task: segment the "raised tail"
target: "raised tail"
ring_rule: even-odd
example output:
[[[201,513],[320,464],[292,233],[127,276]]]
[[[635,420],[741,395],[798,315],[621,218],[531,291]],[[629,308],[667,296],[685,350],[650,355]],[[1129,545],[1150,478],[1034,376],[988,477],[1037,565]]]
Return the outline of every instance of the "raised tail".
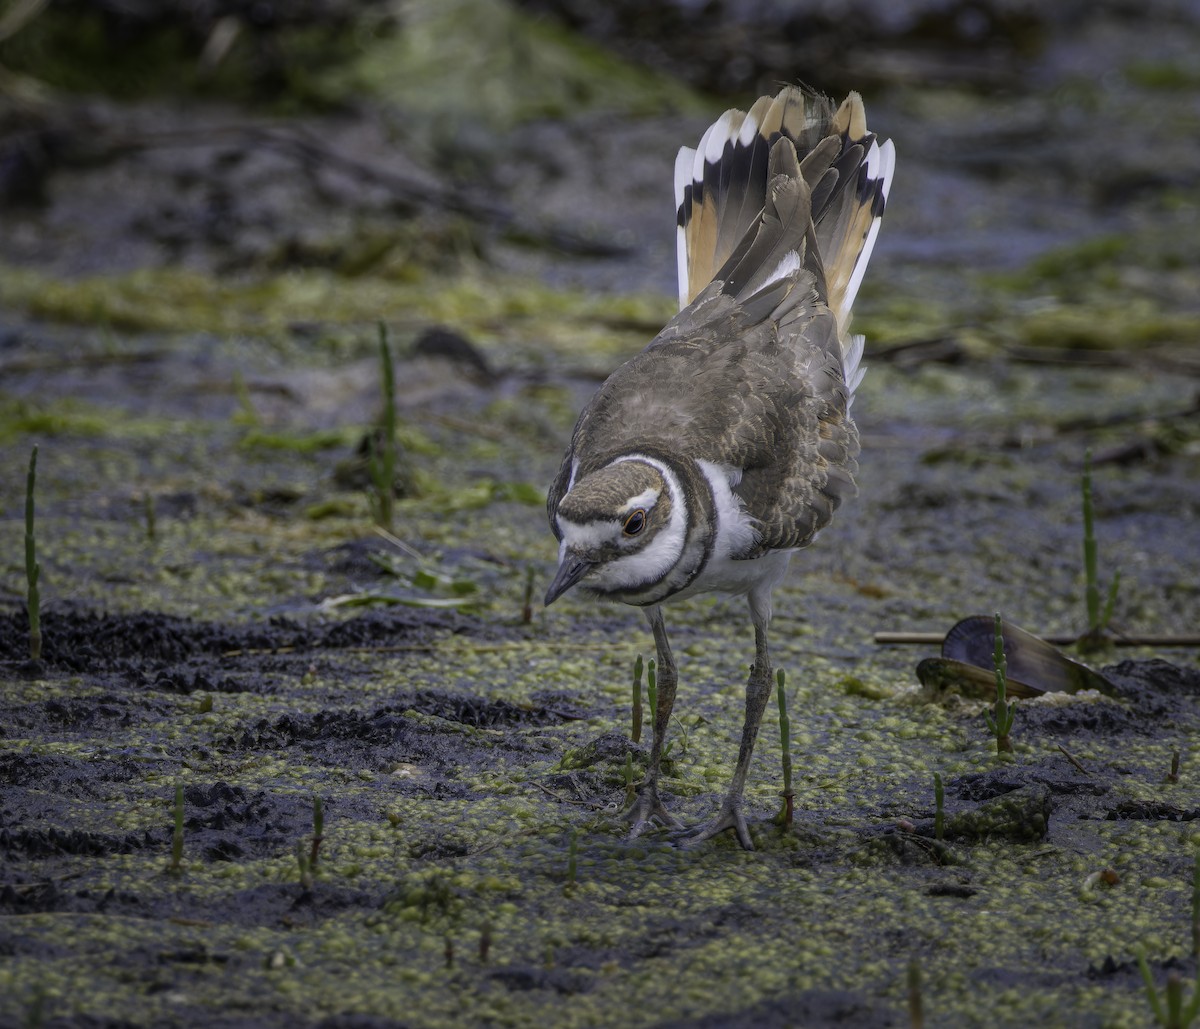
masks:
[[[836,314],[848,383],[853,387],[862,341],[845,335],[851,311],[879,230],[894,169],[894,149],[890,140],[880,144],[868,129],[861,97],[853,91],[836,110],[827,98],[790,86],[775,97],[761,97],[748,112],[728,110],[705,133],[696,149],[680,148],[675,167],[680,307],[685,307],[714,279],[726,280],[725,290],[741,299],[768,283],[788,276],[790,256],[813,274],[818,298]],[[798,204],[775,204],[778,192],[790,179],[803,195]],[[787,210],[800,217],[767,226],[763,221]]]

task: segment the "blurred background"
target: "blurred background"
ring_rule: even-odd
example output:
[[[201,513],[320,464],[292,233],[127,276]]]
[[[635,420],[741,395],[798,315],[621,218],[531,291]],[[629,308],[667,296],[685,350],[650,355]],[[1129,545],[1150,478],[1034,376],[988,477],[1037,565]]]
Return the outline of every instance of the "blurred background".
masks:
[[[865,94],[872,126],[897,140],[901,161],[894,205],[873,282],[962,301],[958,270],[1018,269],[1057,245],[1109,236],[1074,264],[1075,279],[1087,279],[1089,261],[1118,276],[1140,248],[1158,252],[1155,282],[1133,282],[1136,298],[1191,310],[1195,283],[1168,274],[1195,263],[1200,5],[1180,0],[1038,3],[1033,0],[736,0],[590,3],[583,0],[54,0],[7,0],[0,21],[0,261],[71,277],[171,266],[220,275],[320,268],[342,277],[408,281],[455,268],[462,259],[589,287],[672,291],[670,160],[719,110],[798,80],[839,97],[852,87]],[[1122,301],[1119,328],[1154,333],[1150,311],[1133,317]],[[30,305],[32,290],[9,287],[0,297],[9,308]],[[1083,334],[1119,331],[1109,325],[1070,327]],[[947,269],[955,285],[937,288]]]

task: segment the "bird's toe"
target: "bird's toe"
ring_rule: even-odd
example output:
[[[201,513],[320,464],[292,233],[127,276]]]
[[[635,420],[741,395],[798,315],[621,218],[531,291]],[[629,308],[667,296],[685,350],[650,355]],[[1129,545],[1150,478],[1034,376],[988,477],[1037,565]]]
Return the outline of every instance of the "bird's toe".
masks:
[[[674,829],[680,828],[680,823],[669,813],[659,797],[656,788],[648,783],[639,790],[632,804],[624,813],[624,818],[631,826],[628,838],[633,839],[638,837],[646,828],[657,824]]]
[[[676,845],[684,849],[689,849],[730,829],[734,830],[739,843],[744,850],[751,851],[755,850],[742,809],[740,799],[726,798],[719,812],[713,819],[696,829],[682,833],[675,838]]]

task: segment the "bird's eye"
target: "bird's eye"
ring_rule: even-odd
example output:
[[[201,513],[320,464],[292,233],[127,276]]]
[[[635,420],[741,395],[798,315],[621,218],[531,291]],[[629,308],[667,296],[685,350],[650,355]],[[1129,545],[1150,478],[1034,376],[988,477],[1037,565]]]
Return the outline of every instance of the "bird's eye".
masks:
[[[644,530],[646,522],[646,517],[644,509],[637,509],[628,515],[623,524],[623,531],[626,536],[635,536],[639,534]]]

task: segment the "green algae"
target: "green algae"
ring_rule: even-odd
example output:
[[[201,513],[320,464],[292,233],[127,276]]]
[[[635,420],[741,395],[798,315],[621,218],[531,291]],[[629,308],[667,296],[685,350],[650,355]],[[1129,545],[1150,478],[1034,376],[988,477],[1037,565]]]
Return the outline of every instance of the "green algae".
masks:
[[[1200,320],[1186,306],[1171,302],[1174,297],[1194,290],[1197,249],[1191,234],[1165,230],[1156,223],[1148,223],[1127,234],[1098,236],[1041,254],[1019,272],[985,277],[990,287],[1024,299],[1008,310],[993,309],[994,318],[988,329],[1001,339],[1006,338],[1036,346],[1127,351],[1163,343],[1190,345],[1200,339]],[[1180,218],[1193,218],[1197,207],[1194,195],[1179,198]]]
[[[1031,290],[1051,282],[1061,288],[1080,287],[1086,283],[1110,289],[1118,284],[1115,267],[1119,259],[1128,254],[1132,243],[1130,237],[1121,235],[1104,235],[1070,246],[1056,248],[1033,259],[1027,269],[1020,273],[1011,281],[1020,288]]]
[[[0,303],[39,318],[84,325],[103,324],[120,331],[186,333],[207,332],[230,337],[263,336],[285,346],[294,324],[318,321],[328,326],[366,327],[379,320],[406,327],[450,323],[473,335],[509,343],[537,341],[539,349],[611,359],[639,348],[671,316],[672,302],[661,296],[628,296],[618,300],[578,290],[560,290],[490,272],[402,285],[370,277],[347,279],[317,268],[230,282],[180,268],[143,269],[123,274],[88,277],[68,282],[26,269],[0,267]]]
[[[570,116],[596,109],[642,115],[670,110],[697,111],[702,108],[694,94],[671,77],[624,61],[562,29],[548,19],[532,17],[502,0],[423,0],[406,5],[403,31],[376,40],[357,61],[323,77],[334,95],[358,95],[364,92],[394,102],[428,125],[428,131],[448,149],[454,145],[456,127],[467,119],[496,131],[529,119]]]
[[[116,99],[139,100],[149,96],[222,97],[292,111],[326,105],[332,101],[322,80],[323,72],[351,61],[361,52],[362,30],[354,19],[286,19],[267,27],[234,16],[207,25],[178,11],[150,18],[145,12],[92,9],[62,12],[52,6],[31,19],[21,31],[0,43],[0,57],[9,68],[37,77],[38,82],[57,91],[82,94],[100,93]],[[229,44],[216,61],[208,56],[205,46],[223,35]],[[120,38],[120,52],[113,50],[116,35]]]
[[[6,397],[0,394],[0,440],[10,442],[25,436],[38,437],[50,437],[62,434],[97,436],[108,432],[112,427],[112,419],[102,411],[91,409],[86,405],[61,401],[53,404]]]
[[[432,122],[452,122],[464,114],[493,126],[509,126],[519,121],[597,109],[635,114],[700,108],[693,92],[668,76],[621,60],[544,19],[531,16],[503,0],[457,0],[449,4],[423,0],[406,4],[400,17],[371,5],[350,17],[318,19],[285,18],[267,28],[231,17],[205,30],[182,19],[132,19],[124,26],[120,61],[114,58],[110,28],[101,12],[44,12],[0,47],[0,57],[10,69],[35,75],[44,84],[69,93],[101,92],[118,99],[140,99],[148,95],[218,97],[249,102],[285,113],[361,102],[364,96],[400,104]],[[224,32],[229,42],[219,61],[202,59],[205,43]]]
[[[346,448],[358,442],[359,432],[352,427],[302,432],[270,431],[260,429],[251,429],[242,436],[239,443],[241,447],[252,449],[291,451],[303,454],[308,454],[335,448]]]
[[[968,309],[961,302],[954,303],[905,289],[877,287],[870,290],[863,288],[864,295],[854,319],[853,330],[866,336],[869,347],[889,347],[914,342],[951,338],[962,332],[964,322],[972,319]]]
[[[1146,89],[1171,92],[1189,90],[1194,90],[1200,86],[1200,68],[1186,63],[1166,60],[1158,61],[1134,61],[1124,67],[1124,74],[1131,83]]]
[[[1051,305],[1018,319],[1011,329],[1017,340],[1033,346],[1049,346],[1070,349],[1087,349],[1126,352],[1133,348],[1162,343],[1193,344],[1200,340],[1200,317],[1174,313],[1165,313],[1152,301],[1134,301],[1108,306]]]

